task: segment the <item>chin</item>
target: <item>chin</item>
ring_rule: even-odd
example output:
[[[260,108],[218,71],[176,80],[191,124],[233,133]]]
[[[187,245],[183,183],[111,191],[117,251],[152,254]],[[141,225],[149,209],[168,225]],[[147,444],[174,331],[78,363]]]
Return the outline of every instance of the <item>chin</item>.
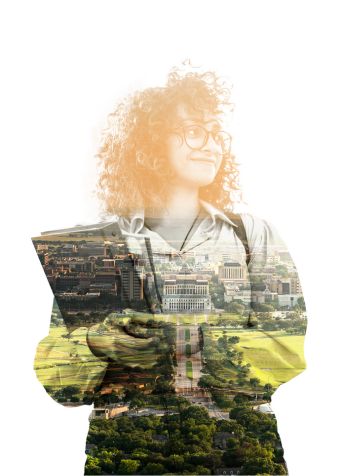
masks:
[[[186,183],[192,186],[201,187],[203,187],[211,184],[214,180],[216,175],[213,173],[209,173],[207,174],[193,174],[192,176],[186,177],[182,177],[183,184],[184,183]]]
[[[196,181],[199,187],[202,187],[210,185],[215,180],[216,174],[213,172],[209,173],[206,173],[200,174],[196,177]]]
[[[210,170],[209,171],[210,167],[208,170],[199,170],[193,173],[187,177],[187,179],[184,178],[187,182],[198,187],[202,187],[210,185],[215,180],[216,174],[214,169]]]

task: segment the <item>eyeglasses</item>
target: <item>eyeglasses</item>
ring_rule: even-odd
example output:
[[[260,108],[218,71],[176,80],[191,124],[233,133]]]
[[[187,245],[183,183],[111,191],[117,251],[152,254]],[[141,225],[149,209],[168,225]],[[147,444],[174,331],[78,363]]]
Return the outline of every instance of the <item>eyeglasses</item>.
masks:
[[[219,130],[209,131],[202,126],[197,124],[195,125],[181,126],[172,130],[175,131],[181,129],[183,137],[188,147],[194,150],[199,150],[203,148],[208,141],[210,133],[216,144],[220,146],[224,155],[230,152],[231,144],[232,139],[230,134],[224,131]]]

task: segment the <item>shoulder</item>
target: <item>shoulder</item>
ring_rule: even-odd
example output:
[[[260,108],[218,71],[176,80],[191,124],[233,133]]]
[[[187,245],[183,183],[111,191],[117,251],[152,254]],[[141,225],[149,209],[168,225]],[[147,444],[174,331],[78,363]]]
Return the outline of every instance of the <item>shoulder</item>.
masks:
[[[270,247],[277,246],[284,246],[284,244],[273,224],[266,220],[250,213],[241,213],[237,214],[233,213],[228,215],[234,225],[234,230],[238,235],[241,234],[241,228],[243,226],[242,239],[247,241],[248,246],[251,253],[255,250],[262,250],[264,251]]]
[[[114,221],[100,222],[95,224],[83,225],[77,225],[72,227],[41,232],[40,236],[32,237],[32,241],[60,241],[68,239],[72,239],[76,240],[88,238],[99,239],[113,239],[117,236],[120,236],[120,230],[117,220],[112,220]]]
[[[249,242],[263,243],[277,243],[282,244],[282,241],[279,235],[277,230],[273,224],[267,220],[253,215],[248,213],[243,213],[238,216],[240,216],[244,226]]]

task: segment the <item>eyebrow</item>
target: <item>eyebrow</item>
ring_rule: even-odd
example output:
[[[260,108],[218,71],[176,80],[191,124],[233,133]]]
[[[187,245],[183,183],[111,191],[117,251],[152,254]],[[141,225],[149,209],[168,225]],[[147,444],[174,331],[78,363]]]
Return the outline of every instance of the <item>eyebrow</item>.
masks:
[[[188,117],[190,118],[180,120],[179,123],[192,122],[203,124],[215,123],[213,124],[220,127],[221,126],[221,122],[215,119],[212,119],[208,121],[204,121],[198,118],[194,117]]]

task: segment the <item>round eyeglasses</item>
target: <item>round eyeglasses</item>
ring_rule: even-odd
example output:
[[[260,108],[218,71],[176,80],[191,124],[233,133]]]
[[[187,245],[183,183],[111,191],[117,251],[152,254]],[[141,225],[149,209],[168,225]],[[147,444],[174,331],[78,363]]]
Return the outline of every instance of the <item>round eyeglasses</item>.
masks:
[[[224,131],[219,130],[209,131],[204,127],[200,125],[189,125],[187,126],[181,126],[172,130],[181,130],[184,139],[189,148],[196,150],[200,150],[205,146],[209,139],[209,135],[211,135],[215,143],[221,147],[223,155],[230,152],[231,144],[232,139],[230,134]]]

